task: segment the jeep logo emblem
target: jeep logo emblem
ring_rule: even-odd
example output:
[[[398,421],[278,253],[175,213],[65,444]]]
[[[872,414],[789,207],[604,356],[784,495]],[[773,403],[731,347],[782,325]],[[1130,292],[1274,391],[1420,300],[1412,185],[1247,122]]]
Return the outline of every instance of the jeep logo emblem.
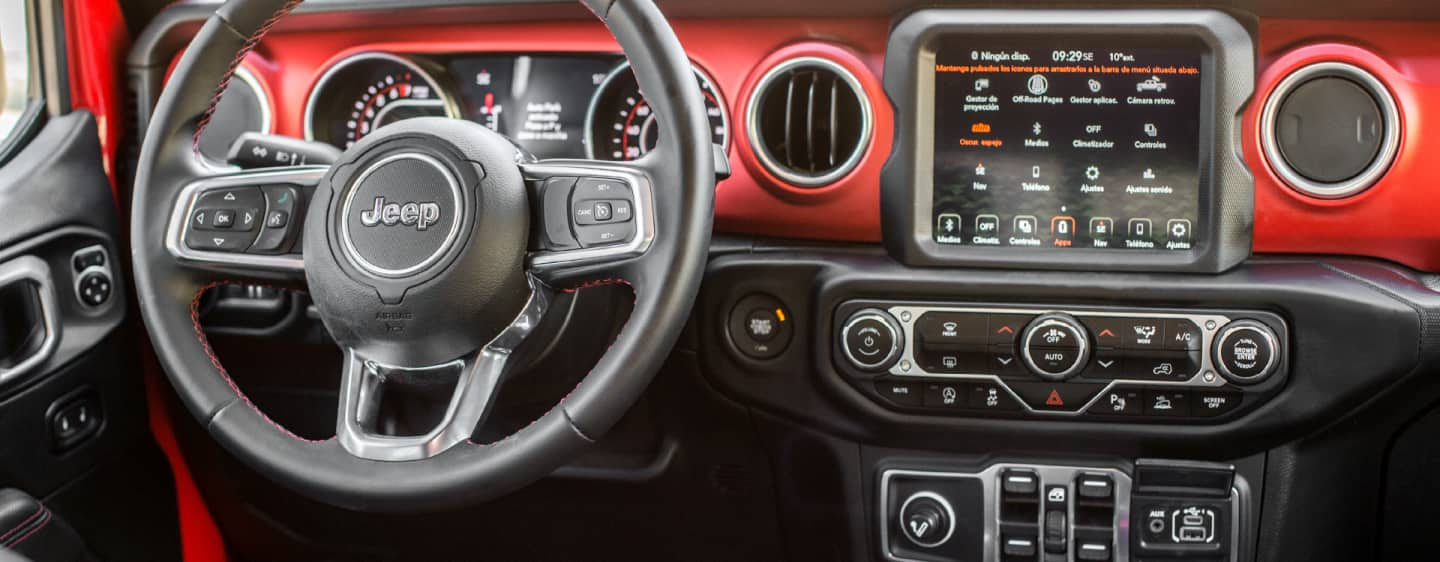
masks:
[[[440,219],[440,206],[434,202],[386,203],[384,196],[375,198],[373,209],[361,211],[360,219],[363,226],[372,227],[379,225],[390,226],[402,225],[415,227],[419,231],[425,231]]]

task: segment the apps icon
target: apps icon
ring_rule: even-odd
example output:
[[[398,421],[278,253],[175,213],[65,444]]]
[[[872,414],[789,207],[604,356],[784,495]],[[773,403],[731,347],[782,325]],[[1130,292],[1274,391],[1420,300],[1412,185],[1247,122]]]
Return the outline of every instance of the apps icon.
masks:
[[[1057,246],[1070,246],[1074,238],[1075,224],[1075,218],[1068,216],[1056,216],[1052,218],[1051,225],[1052,243]]]
[[[1089,90],[1093,93],[1099,93],[1102,87],[1101,82],[1093,78],[1088,80],[1088,84]]]
[[[1033,237],[1037,231],[1037,221],[1036,217],[1029,215],[1023,215],[1014,217],[1013,225],[1014,235],[1024,237]]]

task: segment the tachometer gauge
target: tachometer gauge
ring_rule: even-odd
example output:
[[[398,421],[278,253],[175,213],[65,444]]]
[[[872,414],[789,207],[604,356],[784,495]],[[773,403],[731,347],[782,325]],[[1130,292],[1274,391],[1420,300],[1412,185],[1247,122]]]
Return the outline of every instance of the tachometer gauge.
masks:
[[[591,100],[586,122],[585,140],[591,159],[624,161],[637,159],[656,147],[659,134],[652,109],[640,92],[638,83],[628,63],[623,63],[607,75]],[[729,129],[728,116],[722,99],[710,79],[696,67],[694,71],[704,99],[705,109],[710,122],[713,143],[723,146],[728,153]]]
[[[413,61],[389,53],[369,52],[354,55],[341,60],[323,74],[312,90],[306,105],[305,124],[306,139],[328,143],[344,150],[380,127],[409,118],[426,116],[459,117],[459,112],[455,103],[434,78]]]

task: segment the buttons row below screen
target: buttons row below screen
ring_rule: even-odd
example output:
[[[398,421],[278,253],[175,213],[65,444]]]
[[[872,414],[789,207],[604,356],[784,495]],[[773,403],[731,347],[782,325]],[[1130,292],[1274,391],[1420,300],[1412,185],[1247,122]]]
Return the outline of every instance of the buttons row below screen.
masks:
[[[1186,381],[1198,372],[1201,365],[1201,351],[1166,351],[1142,352],[1108,349],[1100,349],[1095,352],[1079,377],[1094,379],[1131,379],[1165,381]],[[1008,377],[1025,377],[1029,375],[1015,348],[1007,345],[996,345],[976,350],[935,350],[922,347],[915,352],[915,360],[920,368],[930,373],[947,374],[984,374]],[[1042,362],[1069,363],[1074,361],[1079,349],[1045,349],[1035,359]]]
[[[1101,392],[1106,384],[1080,383],[1009,382],[1003,385],[992,381],[915,382],[910,381],[882,380],[876,382],[876,392],[896,406],[943,413],[1020,412],[1026,407],[1039,412],[1078,412],[1099,394],[1099,398],[1084,411],[1091,416],[1204,418],[1220,416],[1237,408],[1243,399],[1240,391],[1228,389],[1210,390],[1133,386],[1117,386]],[[1023,405],[1006,390],[1006,386],[1024,401]]]
[[[915,322],[916,347],[932,349],[945,349],[992,344],[1015,345],[1023,327],[1039,314],[1028,314],[932,311],[922,314]],[[1096,347],[1142,351],[1177,351],[1200,350],[1203,338],[1200,327],[1188,319],[1096,316],[1077,315]],[[1043,346],[1070,347],[1074,342],[1054,342]]]

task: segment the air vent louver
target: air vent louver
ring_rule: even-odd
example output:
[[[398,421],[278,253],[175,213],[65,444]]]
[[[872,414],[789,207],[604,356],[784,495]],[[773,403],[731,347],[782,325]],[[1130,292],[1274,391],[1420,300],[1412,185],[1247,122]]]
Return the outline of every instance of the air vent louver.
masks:
[[[848,174],[859,162],[871,137],[871,119],[869,105],[857,80],[848,70],[831,61],[810,56],[788,60],[771,69],[758,83],[751,99],[747,126],[752,147],[767,170],[782,180],[800,187],[817,187],[829,184]]]

